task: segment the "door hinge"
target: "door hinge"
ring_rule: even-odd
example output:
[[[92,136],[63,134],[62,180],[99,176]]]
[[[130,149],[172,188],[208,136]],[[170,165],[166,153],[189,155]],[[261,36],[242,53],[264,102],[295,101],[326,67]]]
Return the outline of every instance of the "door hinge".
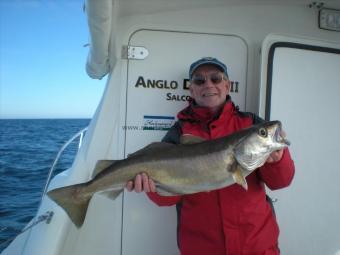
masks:
[[[146,58],[149,54],[148,50],[144,47],[140,46],[132,46],[124,45],[122,48],[122,58],[125,59],[138,60],[142,60]]]

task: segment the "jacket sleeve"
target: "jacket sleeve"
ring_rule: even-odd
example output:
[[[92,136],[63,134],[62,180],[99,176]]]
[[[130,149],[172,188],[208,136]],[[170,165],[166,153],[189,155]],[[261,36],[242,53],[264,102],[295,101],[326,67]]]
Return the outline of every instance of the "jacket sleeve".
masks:
[[[264,164],[259,170],[259,175],[260,177],[267,186],[269,188],[272,190],[280,189],[289,186],[292,181],[293,178],[295,173],[295,168],[293,160],[291,158],[288,148],[285,148],[281,160],[277,162]]]
[[[181,196],[162,196],[155,192],[149,192],[147,193],[146,193],[150,200],[152,201],[159,206],[169,206],[177,204],[181,200]],[[162,140],[162,142],[177,144],[179,143],[180,134],[181,134],[179,122],[176,122],[169,130]]]

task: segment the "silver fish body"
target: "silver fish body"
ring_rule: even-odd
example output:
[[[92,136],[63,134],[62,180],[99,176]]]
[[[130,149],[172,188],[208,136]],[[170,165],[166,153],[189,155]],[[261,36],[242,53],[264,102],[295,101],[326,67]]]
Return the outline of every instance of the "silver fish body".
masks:
[[[253,171],[264,164],[270,154],[274,151],[288,146],[289,142],[280,135],[282,124],[278,121],[269,121],[240,131],[228,136],[212,140],[192,143],[194,139],[187,135],[182,144],[154,143],[130,155],[126,159],[114,161],[110,160],[99,161],[94,172],[98,172],[93,179],[88,182],[55,189],[48,192],[48,196],[63,208],[78,228],[82,225],[86,215],[87,205],[95,192],[108,192],[113,199],[121,193],[129,180],[133,180],[136,175],[142,172],[146,173],[155,182],[158,193],[165,196],[188,194],[218,189],[237,183],[247,188],[245,177]]]

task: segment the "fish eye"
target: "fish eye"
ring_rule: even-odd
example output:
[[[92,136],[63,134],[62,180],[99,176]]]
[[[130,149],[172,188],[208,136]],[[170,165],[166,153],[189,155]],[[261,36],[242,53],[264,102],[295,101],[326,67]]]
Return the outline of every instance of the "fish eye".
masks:
[[[263,128],[260,128],[258,134],[259,132],[259,135],[263,137],[267,137],[268,134],[267,129]]]

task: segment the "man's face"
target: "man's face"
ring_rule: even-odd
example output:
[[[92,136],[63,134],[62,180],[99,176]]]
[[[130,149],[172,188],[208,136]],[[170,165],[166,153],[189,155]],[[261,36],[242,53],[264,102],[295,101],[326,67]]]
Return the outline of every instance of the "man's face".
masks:
[[[229,94],[230,84],[229,79],[218,79],[224,77],[222,72],[214,65],[202,65],[195,70],[193,74],[190,86],[190,90],[191,96],[196,102],[200,106],[207,107],[214,112],[220,109],[224,103],[227,95]],[[195,80],[201,81],[202,84],[196,84]],[[201,78],[206,79],[203,83]]]

